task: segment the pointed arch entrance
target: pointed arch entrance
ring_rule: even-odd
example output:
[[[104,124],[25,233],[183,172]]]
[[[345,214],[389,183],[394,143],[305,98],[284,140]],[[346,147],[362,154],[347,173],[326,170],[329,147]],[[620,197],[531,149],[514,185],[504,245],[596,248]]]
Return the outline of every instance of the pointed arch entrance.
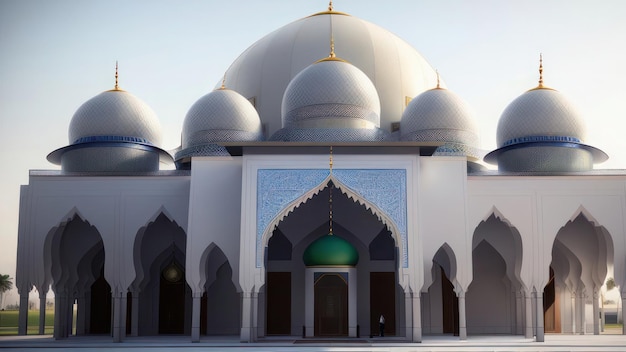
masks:
[[[185,279],[185,267],[186,235],[181,227],[161,212],[153,221],[139,231],[134,246],[135,265],[137,276],[131,287],[131,294],[133,298],[132,323],[138,335],[177,334],[185,334],[190,333],[191,310],[191,291]]]
[[[332,289],[326,279],[319,281],[312,276],[310,285],[312,296],[318,297],[311,301],[311,314],[315,316],[306,336],[356,336],[356,325],[361,326],[361,333],[378,330],[378,318],[383,312],[388,320],[386,332],[390,335],[395,334],[396,321],[400,318],[397,312],[403,312],[402,302],[395,302],[400,290],[397,271],[401,264],[398,247],[391,232],[381,220],[371,212],[371,208],[357,202],[337,187],[327,187],[328,183],[320,191],[302,199],[302,203],[296,204],[276,226],[269,239],[263,262],[266,275],[265,285],[259,295],[259,306],[264,309],[260,316],[266,327],[266,334],[300,334],[302,325],[306,325],[308,305],[305,301],[307,282],[302,252],[314,241],[329,233],[329,213],[328,202],[331,190],[333,194],[333,232],[346,240],[356,248],[364,262],[359,261],[355,271],[342,270],[348,276],[344,280],[347,285],[353,277],[356,295],[347,297],[355,302],[355,322],[345,328],[331,330],[330,326],[341,326],[344,317],[349,317],[330,310],[321,311],[320,296],[325,289],[337,293],[340,285]],[[318,279],[325,273],[330,276],[343,274],[319,268]],[[278,309],[274,308],[279,295],[287,295],[279,301],[291,303],[287,306],[283,305]],[[341,296],[331,295],[334,309],[344,305],[335,306]],[[288,332],[285,326],[278,328],[273,324],[291,322]],[[330,315],[339,320],[328,326]],[[375,294],[381,292],[384,299],[380,300]],[[376,286],[372,288],[372,279]],[[375,280],[383,276],[383,280]]]
[[[202,257],[201,264],[205,270],[201,270],[205,279],[203,284],[204,288],[204,293],[201,300],[200,315],[200,333],[207,335],[234,335],[240,332],[240,295],[232,279],[233,274],[233,270],[227,257],[219,246],[212,244],[206,250]]]
[[[104,272],[105,252],[102,238],[97,229],[75,213],[67,221],[60,224],[48,237],[46,248],[51,259],[51,266],[52,288],[55,294],[55,312],[54,337],[58,339],[66,338],[74,332],[78,335],[89,334],[105,334],[111,332],[111,288],[104,278]],[[72,308],[76,304],[76,315]]]
[[[544,318],[546,331],[555,332],[581,334],[590,333],[599,334],[599,323],[597,318],[599,314],[599,291],[606,278],[609,265],[613,265],[613,255],[614,251],[612,238],[605,228],[599,225],[582,209],[559,230],[555,238],[552,248],[552,261],[550,265],[550,280],[544,289]]]
[[[429,320],[424,325],[430,327],[430,333],[437,334],[448,334],[459,335],[459,311],[458,300],[453,282],[456,278],[457,267],[456,260],[454,253],[448,244],[444,243],[437,251],[433,257],[433,264],[431,272],[432,276],[432,283],[429,287],[427,297],[424,301],[428,306],[430,313],[424,318]]]
[[[478,225],[473,235],[472,246],[473,279],[468,288],[466,296],[467,332],[477,334],[518,334],[517,326],[520,320],[516,315],[521,309],[522,302],[516,298],[516,293],[520,291],[523,286],[520,278],[522,254],[522,246],[521,237],[517,229],[501,219],[494,213]]]

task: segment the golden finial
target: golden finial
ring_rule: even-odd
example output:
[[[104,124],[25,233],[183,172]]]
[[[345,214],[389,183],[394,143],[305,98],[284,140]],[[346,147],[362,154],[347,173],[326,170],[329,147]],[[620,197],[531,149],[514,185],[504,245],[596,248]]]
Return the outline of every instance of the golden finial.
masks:
[[[119,77],[118,72],[118,62],[116,59],[115,74],[115,83],[114,90],[119,90],[118,77]]]
[[[226,88],[225,83],[226,77],[226,73],[225,73],[222,80],[222,84],[221,85],[220,90],[225,90]]]
[[[335,52],[334,37],[332,32],[331,31],[330,49],[329,59],[330,58],[335,58],[336,56]]]
[[[540,53],[539,70],[539,83],[538,88],[543,88],[543,64],[542,53]]]
[[[438,89],[442,88],[440,86],[440,76],[438,70],[436,70],[437,81],[437,85],[436,88]]]
[[[333,11],[333,4],[332,0],[329,1],[328,11],[331,12]]]

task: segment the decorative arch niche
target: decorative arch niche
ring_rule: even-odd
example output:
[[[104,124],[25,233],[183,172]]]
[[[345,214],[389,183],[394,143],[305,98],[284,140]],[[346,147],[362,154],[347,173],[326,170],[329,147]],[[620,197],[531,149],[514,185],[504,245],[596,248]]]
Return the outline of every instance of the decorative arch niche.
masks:
[[[328,182],[332,181],[336,188],[356,202],[364,205],[390,229],[400,249],[400,263],[403,268],[408,268],[407,222],[406,169],[341,169],[333,170],[332,175],[328,169],[260,169],[257,171],[256,268],[262,267],[264,249],[274,229],[282,219],[299,206],[328,186]]]

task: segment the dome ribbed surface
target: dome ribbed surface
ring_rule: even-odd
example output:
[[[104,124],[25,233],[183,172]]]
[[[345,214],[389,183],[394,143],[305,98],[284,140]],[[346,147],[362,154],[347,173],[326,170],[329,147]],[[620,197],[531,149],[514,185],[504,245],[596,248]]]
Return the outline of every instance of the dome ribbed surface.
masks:
[[[459,96],[446,89],[435,88],[425,92],[412,99],[402,116],[401,125],[401,140],[408,141],[431,142],[445,142],[465,145],[472,147],[477,147],[479,143],[478,129],[468,106]]]
[[[354,246],[344,239],[335,235],[326,235],[319,238],[310,244],[304,252],[303,259],[306,266],[354,266],[358,263],[359,257],[358,252],[354,247]]]
[[[584,122],[570,102],[559,92],[555,90],[543,88],[544,89],[534,89],[526,92],[509,104],[500,117],[497,129],[497,140],[498,148],[522,142],[539,141],[544,137],[567,137],[562,141],[584,142],[586,135],[586,131]]]
[[[104,141],[127,141],[143,143],[157,146],[161,146],[161,125],[154,111],[145,103],[133,95],[123,90],[110,90],[99,94],[81,105],[75,113],[70,123],[68,136],[70,144],[99,140]]]
[[[281,104],[284,92],[287,86],[298,73],[329,53],[330,23],[332,18],[332,30],[337,56],[349,62],[367,75],[376,87],[381,104],[380,127],[387,131],[391,131],[391,124],[399,121],[405,106],[405,97],[413,97],[435,85],[437,80],[435,71],[419,52],[403,40],[381,27],[354,16],[322,14],[299,19],[268,34],[253,44],[234,61],[225,75],[229,88],[237,91],[247,98],[255,98],[261,121],[265,124],[270,135],[283,127],[281,117]]]
[[[257,112],[248,100],[236,92],[228,89],[218,89],[200,98],[189,110],[184,121],[182,133],[182,148],[208,144],[217,142],[246,141],[258,141],[263,139],[261,123]]]
[[[371,81],[364,73],[354,66],[348,63],[340,61],[321,61],[310,66],[298,74],[290,83],[285,91],[282,103],[282,113],[283,127],[332,127],[343,128],[350,127],[359,128],[363,127],[371,128],[380,126],[380,103],[376,89]]]

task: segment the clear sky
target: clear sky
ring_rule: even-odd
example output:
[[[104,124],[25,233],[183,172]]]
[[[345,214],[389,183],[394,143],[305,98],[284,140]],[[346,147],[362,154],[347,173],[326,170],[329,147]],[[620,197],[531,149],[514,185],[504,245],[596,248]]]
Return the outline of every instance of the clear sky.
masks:
[[[28,169],[56,169],[44,159],[49,152],[68,144],[67,131],[72,115],[81,104],[103,91],[113,88],[115,61],[120,64],[120,86],[148,103],[159,116],[164,132],[164,149],[178,147],[184,115],[194,102],[213,88],[233,60],[250,45],[271,31],[298,19],[326,9],[328,0],[243,0],[237,1],[197,0],[176,1],[170,0],[0,0],[0,172],[0,273],[15,276],[19,197],[19,186],[28,183]],[[611,159],[597,168],[626,168],[626,84],[626,0],[388,0],[334,0],[335,9],[370,21],[393,32],[413,46],[439,71],[447,86],[466,100],[475,112],[484,149],[494,150],[497,121],[504,108],[519,95],[538,84],[538,53],[544,53],[544,84],[560,91],[576,105],[587,123],[589,134],[586,142],[607,152]],[[11,295],[4,303],[15,303],[16,297]]]

